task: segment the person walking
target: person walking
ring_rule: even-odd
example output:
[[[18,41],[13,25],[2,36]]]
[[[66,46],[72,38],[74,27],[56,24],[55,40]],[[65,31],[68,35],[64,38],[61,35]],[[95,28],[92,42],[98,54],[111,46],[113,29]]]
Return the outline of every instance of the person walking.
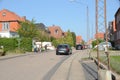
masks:
[[[40,44],[39,47],[39,51],[41,54],[42,49],[41,51],[42,48]]]
[[[37,46],[34,42],[34,51],[36,54],[37,50]]]
[[[47,51],[47,45],[45,45],[45,51]]]

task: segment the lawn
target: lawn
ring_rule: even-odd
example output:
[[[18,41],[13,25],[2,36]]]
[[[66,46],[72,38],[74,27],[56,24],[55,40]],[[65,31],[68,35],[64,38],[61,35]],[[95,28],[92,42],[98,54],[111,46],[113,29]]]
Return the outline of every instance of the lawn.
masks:
[[[120,74],[120,56],[110,56],[110,66],[112,70],[113,70],[119,74]],[[108,63],[104,61],[105,59],[105,57],[101,57],[100,59],[103,63],[107,64]]]

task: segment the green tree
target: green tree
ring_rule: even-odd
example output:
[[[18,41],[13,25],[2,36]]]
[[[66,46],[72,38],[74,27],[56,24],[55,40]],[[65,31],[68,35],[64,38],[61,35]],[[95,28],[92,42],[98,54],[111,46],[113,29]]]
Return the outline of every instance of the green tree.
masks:
[[[97,41],[98,41],[98,44],[102,42],[104,42],[104,40],[100,39],[99,39],[92,41],[92,45],[93,47],[97,45]]]
[[[65,43],[70,45],[71,46],[75,46],[76,40],[76,36],[74,32],[70,32],[70,30],[68,30],[67,33],[68,34],[64,37],[57,39],[52,38],[52,42],[55,47],[59,44],[64,44]]]
[[[76,42],[76,35],[73,31],[72,33],[73,41],[73,45],[75,48]]]
[[[18,33],[20,36],[21,37],[32,38],[37,37],[39,33],[35,26],[34,21],[35,20],[30,21],[32,22],[26,21],[19,23],[21,24],[19,30],[18,28]]]
[[[32,39],[30,38],[22,38],[20,45],[20,49],[25,52],[28,51],[28,52],[32,51]]]
[[[39,41],[51,41],[51,37],[50,36],[47,32],[43,30],[39,30],[39,37],[38,35]]]
[[[67,36],[65,36],[64,41],[66,43],[70,45],[70,46],[74,46],[74,41],[72,33],[71,34],[70,30],[67,31]]]
[[[0,38],[0,46],[4,46],[4,50],[7,51],[12,51],[16,48],[17,44],[17,40],[14,38]]]
[[[83,45],[85,45],[85,41],[83,39],[81,43]]]

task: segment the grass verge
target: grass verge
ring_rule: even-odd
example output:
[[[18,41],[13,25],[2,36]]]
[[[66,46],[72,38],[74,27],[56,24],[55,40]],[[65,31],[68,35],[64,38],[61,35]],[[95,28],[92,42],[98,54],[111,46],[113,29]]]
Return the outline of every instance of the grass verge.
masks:
[[[110,56],[110,65],[111,69],[115,71],[116,73],[120,74],[120,56]],[[103,63],[107,65],[107,61],[105,61],[105,58],[107,57],[100,57],[100,59]]]

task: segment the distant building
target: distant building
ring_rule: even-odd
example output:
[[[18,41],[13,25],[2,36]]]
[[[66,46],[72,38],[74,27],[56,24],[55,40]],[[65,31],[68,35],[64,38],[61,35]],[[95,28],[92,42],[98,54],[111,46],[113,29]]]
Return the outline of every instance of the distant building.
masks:
[[[95,34],[95,39],[100,39],[104,40],[104,33],[98,32],[100,33]]]
[[[76,44],[81,44],[82,42],[82,37],[80,36],[76,36]]]
[[[55,25],[51,26],[49,26],[48,29],[50,36],[56,38],[56,39],[64,37],[64,33],[60,27]]]
[[[42,30],[46,30],[46,26],[42,23],[35,23],[37,29]]]
[[[115,46],[116,35],[116,31],[115,20],[110,22],[109,21],[108,28],[108,41],[110,41],[111,42],[113,47]]]
[[[16,31],[17,31],[20,26],[20,21],[24,21],[27,19],[25,17],[21,17],[16,14],[15,13],[10,11],[6,9],[4,9],[0,11],[0,37],[7,37],[8,38],[13,37],[17,37],[18,35]]]
[[[115,39],[115,47],[118,49],[120,49],[120,7],[115,14],[115,24],[116,28]]]

